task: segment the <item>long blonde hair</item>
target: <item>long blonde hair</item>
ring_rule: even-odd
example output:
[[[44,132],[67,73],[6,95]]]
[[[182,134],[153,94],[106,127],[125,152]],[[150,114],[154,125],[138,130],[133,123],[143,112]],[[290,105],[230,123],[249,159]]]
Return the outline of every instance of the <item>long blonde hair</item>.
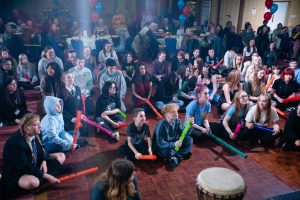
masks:
[[[253,81],[251,81],[252,91],[252,92],[261,94],[265,85],[266,85],[265,82],[265,74],[264,76],[262,79],[258,79],[258,72],[262,71],[263,69],[264,73],[266,74],[263,67],[259,67],[255,73],[253,79]]]
[[[99,181],[104,183],[104,187],[103,187],[106,195],[109,200],[126,200],[128,196],[134,197],[135,193],[136,193],[136,189],[133,182],[131,178],[135,169],[135,168],[132,162],[125,159],[115,159],[117,160],[113,161],[111,165],[107,171],[105,172],[99,177]]]
[[[235,108],[234,119],[233,117],[234,123],[236,123],[238,122],[238,118],[240,113],[242,109],[242,106],[240,102],[240,97],[241,93],[246,93],[245,91],[241,90],[240,90],[237,92],[236,93],[233,99],[233,103],[232,106],[233,104]],[[247,106],[248,108],[248,102],[245,108],[245,115],[246,113],[247,109],[248,110]]]
[[[232,90],[234,86],[238,86],[238,88],[241,88],[240,79],[241,81],[241,72],[238,70],[235,70],[231,71],[228,75],[226,79],[226,85],[227,83],[230,89],[231,90]]]
[[[267,109],[266,115],[266,119],[264,123],[268,123],[271,117],[271,99],[270,95],[266,94],[262,94],[257,98],[267,97],[267,106],[266,111]],[[254,115],[254,122],[257,123],[259,122],[261,113],[262,111],[260,109],[259,104],[258,106],[259,101],[258,99],[256,106],[257,105],[256,111]]]
[[[21,118],[20,126],[19,124],[19,130],[21,134],[24,138],[27,136],[26,127],[30,126],[34,121],[38,120],[38,121],[40,120],[40,116],[36,114],[30,113],[26,114]],[[42,146],[42,143],[39,137],[36,137],[41,146]],[[42,148],[44,152],[45,152],[44,148]]]

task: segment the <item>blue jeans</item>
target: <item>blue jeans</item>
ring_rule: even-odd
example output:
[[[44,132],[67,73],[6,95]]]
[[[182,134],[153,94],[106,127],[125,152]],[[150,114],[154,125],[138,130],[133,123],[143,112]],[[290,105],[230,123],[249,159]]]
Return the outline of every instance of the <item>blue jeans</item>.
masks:
[[[191,152],[192,147],[193,143],[193,141],[192,137],[188,136],[186,136],[183,141],[182,144],[182,145],[178,151],[175,150],[175,148],[170,149],[168,148],[159,148],[158,146],[159,154],[164,158],[168,158],[177,154],[183,155],[183,156]]]
[[[66,152],[70,150],[70,146],[73,140],[74,130],[72,131],[66,131],[59,134],[59,137],[63,140],[67,141],[68,143],[69,144],[65,146],[59,145],[52,141],[48,141],[44,143],[44,146],[47,152],[49,153],[62,152]],[[80,131],[78,131],[78,135],[77,137],[78,139],[80,135]]]
[[[167,103],[165,103],[161,101],[159,101],[155,102],[155,106],[160,110],[161,110],[163,106],[167,104],[174,103],[179,106],[179,108],[184,105],[184,102],[181,100],[177,100],[175,101],[171,101]]]
[[[211,103],[216,104],[217,104],[218,101],[220,97],[221,96],[215,93],[211,102]],[[211,95],[213,91],[213,89],[210,89],[209,91],[209,95]]]

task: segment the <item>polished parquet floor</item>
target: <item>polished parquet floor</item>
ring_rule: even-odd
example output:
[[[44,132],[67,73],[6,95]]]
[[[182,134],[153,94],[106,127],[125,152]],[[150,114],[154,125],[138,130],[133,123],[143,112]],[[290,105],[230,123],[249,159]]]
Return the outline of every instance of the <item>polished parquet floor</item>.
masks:
[[[234,143],[228,141],[240,150],[248,154],[248,159],[242,158],[223,148],[211,139],[207,138],[206,140],[199,142],[193,146],[193,154],[190,159],[182,162],[175,170],[171,170],[169,166],[161,160],[153,161],[139,161],[135,163],[138,171],[136,175],[139,182],[139,188],[142,199],[151,200],[174,200],[197,199],[196,186],[196,178],[199,172],[204,169],[210,167],[224,167],[232,169],[238,173],[244,178],[247,188],[245,199],[257,200],[298,190],[300,190],[300,152],[283,152],[275,148],[267,149],[258,146],[254,147],[250,147],[240,143]],[[120,157],[116,149],[125,141],[126,128],[120,129],[121,137],[121,142],[114,143],[98,135],[93,127],[88,127],[88,134],[81,137],[88,140],[90,144],[73,152],[66,153],[66,165],[73,167],[74,172],[86,169],[91,167],[98,166],[101,171],[97,174],[93,174],[80,177],[67,182],[44,189],[39,194],[34,196],[29,193],[19,196],[19,199],[49,200],[68,199],[76,200],[89,199],[89,194],[91,189],[99,174],[104,171],[113,160]],[[26,91],[26,98],[28,102],[28,106],[31,111],[37,112],[40,99],[39,90]],[[0,129],[0,173],[2,169],[2,156],[4,143],[7,139],[18,127],[4,127]],[[217,122],[219,117],[214,106],[208,120],[212,122]],[[129,90],[126,102],[129,112],[133,109]],[[152,134],[157,121],[154,119],[148,119]],[[131,121],[131,115],[128,113],[127,122]],[[180,118],[183,120],[185,114],[180,112]],[[281,127],[284,127],[284,122],[281,118]]]

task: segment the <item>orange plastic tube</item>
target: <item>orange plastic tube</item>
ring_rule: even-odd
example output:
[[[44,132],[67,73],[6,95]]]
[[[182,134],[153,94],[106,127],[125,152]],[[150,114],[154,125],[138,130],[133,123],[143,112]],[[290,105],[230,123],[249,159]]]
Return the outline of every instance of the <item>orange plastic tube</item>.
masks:
[[[285,113],[273,106],[271,107],[274,108],[277,113],[284,118],[287,119],[287,115],[286,117]]]
[[[77,111],[76,117],[75,128],[73,136],[73,142],[71,143],[76,144],[78,137],[78,133],[81,126],[82,128],[81,119],[81,111]]]
[[[119,128],[127,127],[128,125],[128,123],[123,123],[119,122],[118,125]]]
[[[65,176],[58,178],[60,182],[64,182],[72,179],[78,177],[89,174],[94,173],[99,171],[99,168],[97,167],[93,167],[95,168],[92,168],[79,172]]]
[[[275,76],[272,76],[268,83],[267,84],[264,89],[264,93],[266,93],[273,82],[275,78]]]
[[[145,102],[148,106],[149,104],[149,106],[155,113],[159,119],[163,119],[163,117],[156,109],[149,100],[146,100]]]
[[[215,66],[216,67],[220,66],[224,61],[223,57]],[[215,65],[211,64],[209,64],[210,67],[211,65],[211,67]]]
[[[155,155],[142,155],[138,157],[138,159],[143,160],[156,160],[157,158],[157,156]]]

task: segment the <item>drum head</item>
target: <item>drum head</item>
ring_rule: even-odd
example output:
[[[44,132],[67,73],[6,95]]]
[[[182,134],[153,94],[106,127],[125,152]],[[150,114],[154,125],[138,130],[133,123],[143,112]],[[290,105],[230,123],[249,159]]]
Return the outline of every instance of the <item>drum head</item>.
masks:
[[[245,184],[243,178],[237,173],[232,170],[226,168],[214,167],[212,168],[208,168],[200,172],[197,178],[197,182],[198,188],[209,193],[213,195],[220,196],[236,196],[244,194],[245,190]]]

